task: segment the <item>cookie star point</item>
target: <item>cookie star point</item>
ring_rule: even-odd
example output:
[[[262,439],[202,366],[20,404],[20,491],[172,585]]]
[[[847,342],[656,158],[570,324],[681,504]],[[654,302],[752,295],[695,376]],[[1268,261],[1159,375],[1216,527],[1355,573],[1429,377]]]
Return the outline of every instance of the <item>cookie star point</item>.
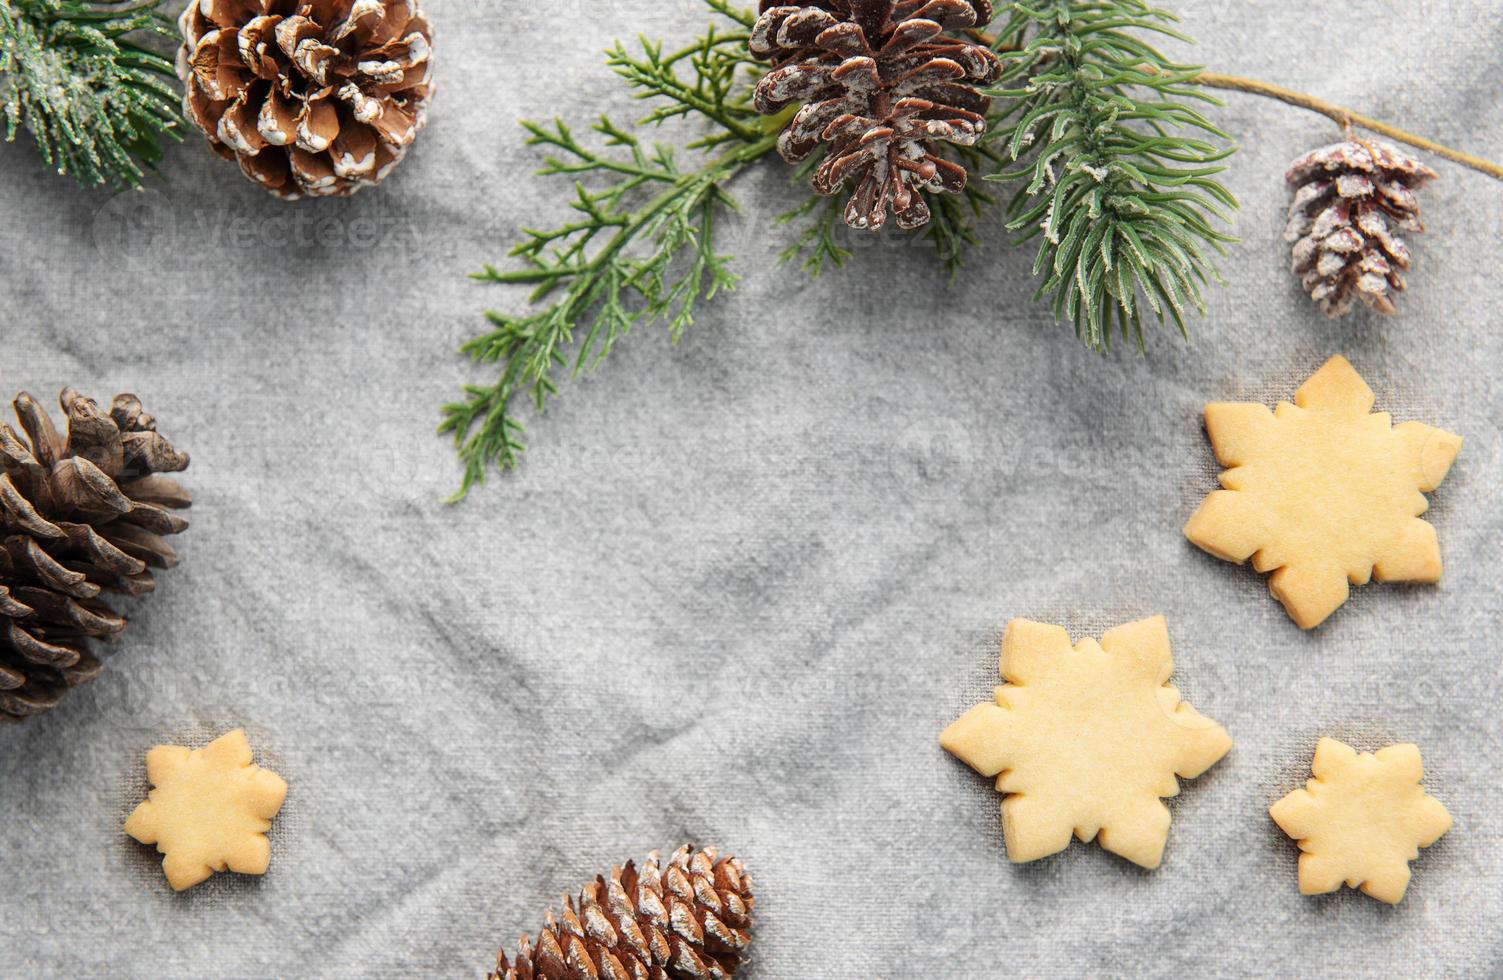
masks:
[[[1085,842],[1096,838],[1102,847],[1151,870],[1161,862],[1170,823],[1170,813],[1159,798],[1178,793],[1177,777],[1194,778],[1228,752],[1232,742],[1224,729],[1183,702],[1167,681],[1173,666],[1166,623],[1160,616],[1108,630],[1100,643],[1087,637],[1072,645],[1064,628],[1016,619],[1004,631],[1000,669],[1006,683],[995,691],[994,702],[975,706],[940,734],[941,746],[984,776],[996,776],[996,789],[1005,795],[1000,808],[1009,859],[1024,863],[1065,849],[1073,836]]]
[[[147,776],[154,787],[126,820],[123,831],[144,844],[154,844],[163,855],[163,870],[173,890],[181,891],[208,879],[216,870],[263,875],[269,866],[270,848],[265,834],[286,798],[287,786],[280,776],[253,764],[251,747],[243,731],[235,729],[196,751],[180,746],[160,745],[147,752]]]
[[[1411,877],[1409,862],[1448,831],[1453,821],[1443,805],[1422,788],[1423,767],[1418,747],[1407,743],[1392,745],[1373,753],[1360,753],[1336,739],[1325,737],[1319,741],[1305,788],[1291,792],[1270,807],[1270,816],[1299,846],[1299,891],[1306,895],[1332,892],[1345,884],[1388,904],[1401,901]]]
[[[1281,402],[1273,413],[1258,403],[1211,403],[1205,409],[1206,430],[1222,472],[1222,489],[1210,493],[1182,529],[1191,542],[1216,557],[1236,563],[1251,559],[1257,571],[1272,572],[1268,587],[1300,628],[1314,628],[1348,600],[1349,587],[1371,580],[1433,582],[1441,575],[1442,564],[1434,527],[1419,518],[1428,506],[1424,494],[1440,485],[1461,447],[1462,438],[1416,421],[1393,426],[1385,413],[1370,414],[1374,393],[1344,357],[1332,357],[1296,391],[1294,403]]]

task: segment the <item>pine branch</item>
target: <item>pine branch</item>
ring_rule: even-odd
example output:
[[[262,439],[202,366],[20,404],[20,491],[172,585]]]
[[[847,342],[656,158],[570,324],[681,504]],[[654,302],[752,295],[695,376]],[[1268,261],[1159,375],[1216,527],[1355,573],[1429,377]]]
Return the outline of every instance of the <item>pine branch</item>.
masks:
[[[177,37],[156,12],[153,0],[137,3],[73,2],[69,0],[0,0],[0,113],[4,116],[6,141],[13,141],[20,128],[28,130],[46,163],[83,184],[139,187],[146,172],[160,159],[162,138],[180,139],[179,95],[172,63],[143,44],[149,36]]]
[[[708,123],[708,132],[685,147],[698,155],[698,166],[682,168],[671,146],[643,141],[632,129],[604,117],[592,128],[603,149],[585,145],[562,120],[548,127],[527,121],[528,143],[548,152],[539,174],[572,178],[574,218],[549,229],[524,229],[524,238],[509,252],[523,267],[504,272],[491,265],[473,277],[489,282],[533,285],[532,309],[519,314],[486,312],[493,329],[460,348],[478,363],[500,365],[495,384],[465,387],[465,400],[446,405],[440,431],[452,433],[464,470],[457,501],[493,467],[514,467],[525,445],[512,401],[518,396],[529,398],[539,413],[557,389],[559,371],[574,374],[595,366],[639,323],[664,323],[675,342],[692,322],[696,304],[736,285],[729,256],[715,250],[716,221],[735,205],[725,186],[748,165],[772,151],[776,142],[748,106],[746,35],[749,15],[735,11],[722,0],[705,0],[712,11],[731,21],[731,30],[713,26],[691,46],[667,54],[659,43],[642,39],[637,55],[618,44],[608,52],[608,63],[641,98],[656,102],[638,128],[685,117]]]
[[[1137,0],[1057,0],[1036,7],[1014,2],[995,44],[1008,66],[993,95],[1007,125],[993,132],[1011,158],[1024,165],[989,178],[1025,182],[1011,201],[1008,227],[1040,239],[1034,272],[1045,277],[1033,298],[1050,301],[1056,318],[1070,321],[1083,341],[1096,350],[1109,348],[1114,332],[1143,348],[1145,319],[1172,319],[1183,335],[1186,307],[1205,312],[1201,286],[1219,278],[1211,254],[1233,239],[1213,226],[1237,206],[1235,199],[1215,178],[1234,148],[1216,142],[1229,139],[1189,102],[1220,104],[1193,85],[1198,69],[1169,62],[1139,35],[1146,33],[1187,40],[1170,27],[1173,16]]]

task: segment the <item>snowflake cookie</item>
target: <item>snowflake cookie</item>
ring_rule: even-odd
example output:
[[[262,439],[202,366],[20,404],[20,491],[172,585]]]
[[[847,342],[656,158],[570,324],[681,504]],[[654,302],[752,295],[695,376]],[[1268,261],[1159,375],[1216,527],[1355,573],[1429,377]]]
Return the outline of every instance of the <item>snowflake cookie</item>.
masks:
[[[164,857],[163,868],[172,889],[180,891],[204,881],[216,871],[265,874],[271,853],[265,833],[285,800],[287,785],[278,775],[252,764],[252,750],[243,731],[236,729],[195,751],[179,746],[158,746],[147,752],[147,774],[153,786],[148,799],[137,806],[125,823],[124,831],[144,844],[155,844]]]
[[[1260,403],[1215,403],[1205,406],[1205,426],[1219,463],[1227,468],[1220,477],[1224,489],[1211,492],[1185,526],[1184,533],[1197,547],[1235,564],[1250,558],[1258,572],[1273,571],[1268,587],[1300,628],[1314,628],[1348,599],[1348,584],[1365,584],[1368,580],[1434,582],[1443,568],[1434,527],[1419,518],[1428,505],[1423,493],[1438,487],[1462,445],[1462,438],[1413,420],[1393,427],[1388,413],[1369,414],[1375,394],[1342,356],[1331,358],[1296,391],[1294,404],[1280,403],[1273,412]]]
[[[1285,833],[1299,842],[1298,881],[1301,895],[1335,892],[1343,883],[1381,901],[1396,905],[1402,898],[1410,878],[1409,861],[1418,857],[1418,848],[1430,846],[1450,829],[1453,821],[1444,806],[1422,789],[1423,767],[1419,750],[1414,744],[1395,744],[1373,753],[1360,753],[1338,740],[1327,737],[1319,740],[1312,764],[1313,779],[1307,781],[1306,788],[1289,793],[1270,808],[1270,815]]]
[[[1232,744],[1227,731],[1180,700],[1179,692],[1166,682],[1173,668],[1164,617],[1157,616],[1110,629],[1099,643],[1086,637],[1073,646],[1064,628],[1018,619],[1008,623],[1003,637],[1000,670],[1007,683],[996,689],[995,703],[974,706],[940,735],[941,746],[984,776],[996,777],[996,789],[1007,795],[1000,806],[1008,855],[1013,862],[1031,861],[1064,850],[1073,834],[1086,843],[1099,834],[1100,846],[1146,868],[1158,867],[1167,839],[1171,815],[1160,799],[1178,793],[1177,776],[1195,778],[1224,756]]]

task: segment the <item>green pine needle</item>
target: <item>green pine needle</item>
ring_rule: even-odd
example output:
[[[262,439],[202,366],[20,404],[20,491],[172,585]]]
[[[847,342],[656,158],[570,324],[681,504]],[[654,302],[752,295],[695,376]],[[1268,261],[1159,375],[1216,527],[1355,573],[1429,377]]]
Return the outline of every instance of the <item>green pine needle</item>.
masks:
[[[573,183],[573,218],[553,228],[524,230],[524,238],[509,252],[523,267],[505,272],[490,265],[473,277],[490,282],[533,285],[532,308],[518,314],[487,312],[493,328],[460,348],[478,363],[500,366],[495,384],[466,386],[464,400],[446,405],[440,431],[452,433],[464,470],[457,501],[493,467],[511,468],[525,447],[513,402],[520,395],[541,412],[557,387],[559,373],[576,374],[597,364],[638,323],[663,323],[675,342],[692,322],[696,304],[736,285],[729,257],[714,248],[715,223],[736,204],[725,189],[730,179],[775,148],[776,130],[769,131],[748,103],[753,76],[745,39],[753,19],[722,0],[705,0],[712,11],[730,24],[713,26],[692,44],[673,53],[644,38],[636,55],[618,43],[607,52],[608,63],[641,98],[655,101],[652,110],[632,128],[603,117],[592,127],[596,137],[583,143],[565,123],[524,123],[529,143],[547,151],[541,175],[566,177]],[[645,142],[634,130],[685,117],[708,123],[707,132],[687,145],[697,164],[683,168],[671,146]]]
[[[1109,349],[1114,334],[1144,347],[1144,321],[1171,319],[1184,335],[1187,306],[1205,312],[1201,286],[1219,279],[1212,256],[1234,239],[1211,224],[1228,221],[1238,202],[1214,177],[1235,148],[1217,143],[1230,139],[1187,102],[1221,104],[1190,83],[1198,69],[1169,62],[1140,36],[1146,32],[1187,40],[1169,26],[1174,16],[1137,0],[1057,0],[1035,6],[1015,2],[996,37],[1006,70],[992,94],[1001,116],[992,136],[1020,166],[988,178],[1022,182],[1009,207],[1009,228],[1040,239],[1034,273],[1045,277],[1033,298],[1050,302],[1057,320],[1071,321],[1079,337],[1093,349]]]
[[[173,63],[142,44],[149,36],[177,37],[155,10],[155,0],[137,3],[72,2],[68,0],[0,0],[0,109],[8,142],[23,128],[30,132],[46,164],[88,186],[136,187],[161,156],[161,139],[180,139],[179,95]]]

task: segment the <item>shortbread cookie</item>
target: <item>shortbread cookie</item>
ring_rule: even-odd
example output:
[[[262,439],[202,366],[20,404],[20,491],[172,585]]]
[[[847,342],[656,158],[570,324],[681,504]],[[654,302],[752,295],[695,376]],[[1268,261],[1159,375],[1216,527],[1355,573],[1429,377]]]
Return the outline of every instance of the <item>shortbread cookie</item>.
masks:
[[[1215,403],[1205,406],[1205,425],[1222,472],[1223,490],[1211,492],[1185,526],[1184,533],[1195,545],[1224,560],[1240,563],[1250,558],[1258,572],[1272,571],[1269,588],[1300,628],[1314,628],[1347,600],[1349,584],[1365,584],[1372,576],[1381,581],[1435,582],[1443,565],[1434,528],[1418,517],[1428,506],[1422,492],[1435,489],[1447,473],[1463,439],[1416,421],[1393,426],[1387,413],[1369,414],[1375,394],[1345,359],[1336,355],[1297,390],[1294,404],[1280,403],[1274,412],[1259,403]]]
[[[1414,744],[1395,744],[1373,753],[1360,753],[1332,737],[1319,740],[1312,764],[1314,778],[1307,781],[1305,789],[1293,791],[1272,806],[1269,813],[1281,829],[1299,843],[1298,877],[1300,894],[1309,895],[1336,891],[1343,883],[1381,901],[1396,905],[1403,896],[1410,878],[1409,861],[1418,857],[1419,848],[1431,845],[1449,830],[1453,821],[1444,806],[1422,789],[1423,767],[1419,750]]]
[[[154,844],[165,856],[162,867],[172,888],[179,891],[200,883],[218,870],[263,875],[269,866],[270,848],[265,833],[283,804],[288,786],[278,775],[252,764],[252,750],[243,731],[236,729],[195,751],[179,746],[157,746],[147,753],[147,774],[155,787],[125,822],[124,831],[144,844]]]
[[[1178,793],[1177,775],[1193,779],[1223,757],[1232,745],[1227,731],[1180,700],[1179,692],[1166,682],[1173,668],[1165,619],[1156,616],[1107,631],[1100,643],[1086,637],[1073,646],[1063,628],[1019,619],[1009,622],[1002,641],[1001,672],[1007,683],[996,689],[995,702],[974,707],[941,733],[940,745],[983,775],[997,777],[996,789],[1006,795],[1001,807],[1008,858],[1024,863],[1058,852],[1068,845],[1072,833],[1084,843],[1099,835],[1101,846],[1146,868],[1158,867],[1167,839],[1171,815],[1160,799]]]

